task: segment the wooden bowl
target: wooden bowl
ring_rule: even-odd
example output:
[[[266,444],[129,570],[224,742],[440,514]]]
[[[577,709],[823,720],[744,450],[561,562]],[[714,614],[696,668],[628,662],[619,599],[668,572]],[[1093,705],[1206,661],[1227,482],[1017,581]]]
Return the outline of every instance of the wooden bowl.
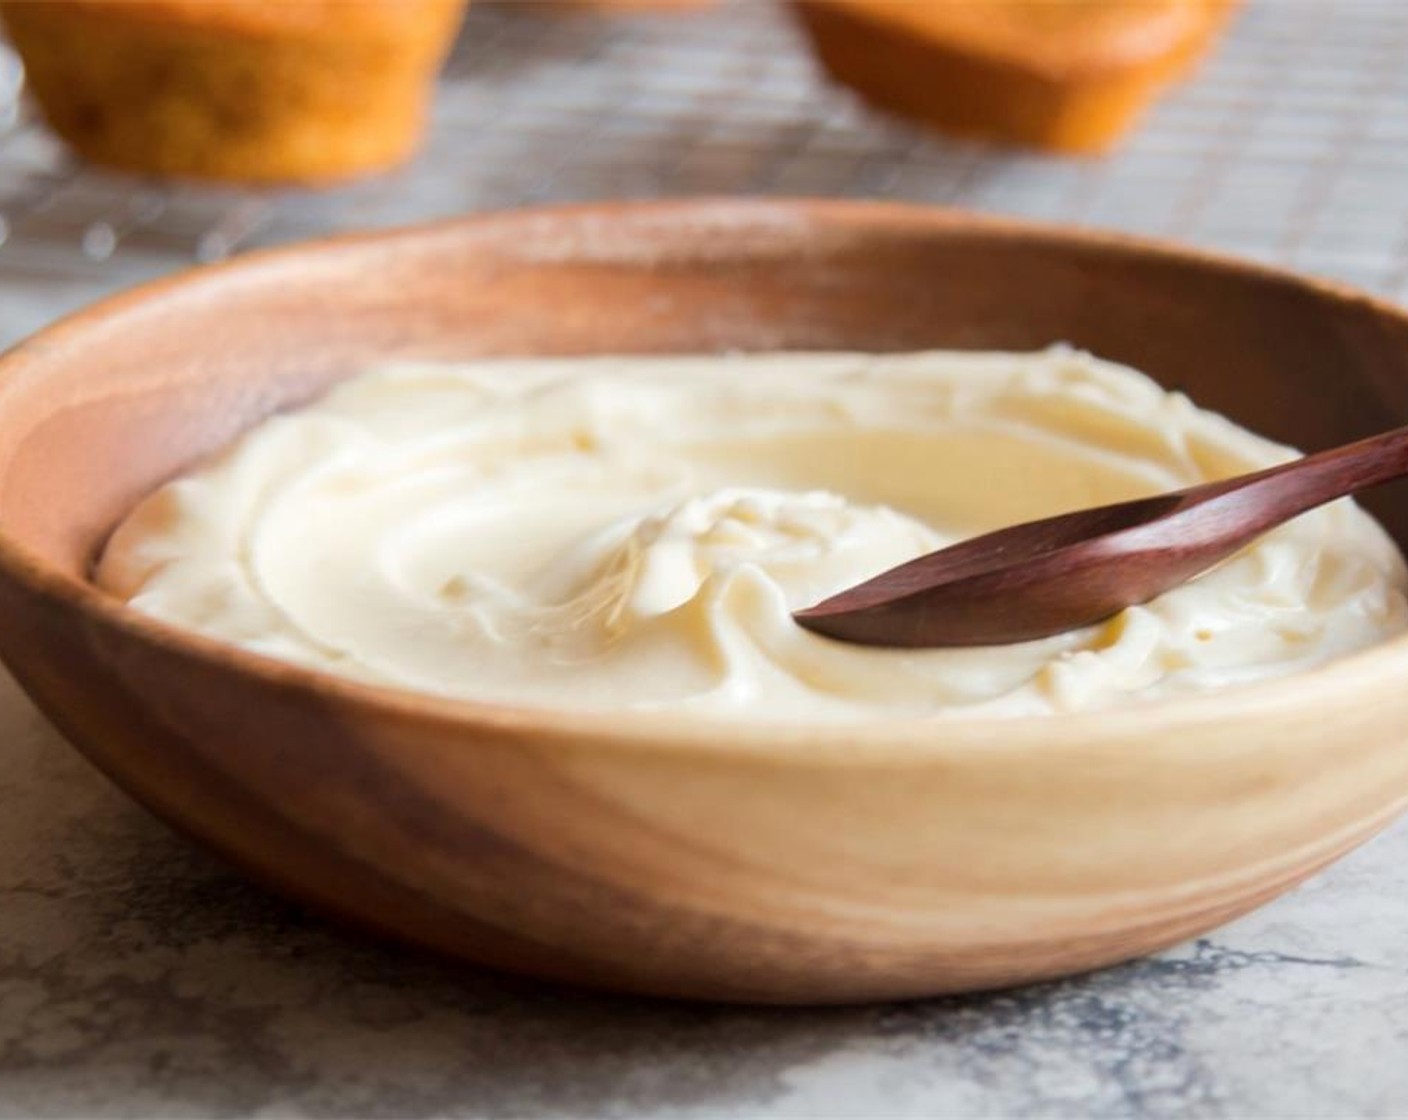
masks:
[[[0,657],[67,737],[134,797],[280,890],[363,925],[489,965],[604,987],[722,1000],[818,1003],[905,997],[1010,984],[1093,968],[1175,943],[1273,897],[1381,828],[1408,799],[1408,640],[1401,639],[1293,678],[1108,712],[1023,719],[888,723],[870,728],[790,727],[633,713],[575,715],[441,700],[334,679],[188,635],[131,612],[84,579],[99,542],[141,495],[254,422],[381,358],[794,348],[1032,348],[1063,339],[1141,368],[1259,431],[1312,449],[1408,421],[1408,317],[1385,304],[1274,271],[1117,238],[871,203],[705,202],[515,213],[271,252],[136,290],[58,324],[0,358]],[[1400,541],[1408,541],[1408,491],[1399,486],[1372,503]]]

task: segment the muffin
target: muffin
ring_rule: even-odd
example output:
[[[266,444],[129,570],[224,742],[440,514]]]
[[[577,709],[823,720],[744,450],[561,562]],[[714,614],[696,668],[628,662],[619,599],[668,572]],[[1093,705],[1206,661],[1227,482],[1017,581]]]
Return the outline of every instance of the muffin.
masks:
[[[371,173],[402,161],[417,147],[435,75],[462,16],[463,0],[0,0],[0,14],[25,65],[28,85],[49,123],[78,153],[98,163],[146,174],[231,180],[317,182]]]
[[[1235,0],[795,0],[819,58],[829,73],[880,107],[922,120],[949,132],[1066,152],[1098,152],[1111,146],[1165,86],[1180,75],[1211,41]]]

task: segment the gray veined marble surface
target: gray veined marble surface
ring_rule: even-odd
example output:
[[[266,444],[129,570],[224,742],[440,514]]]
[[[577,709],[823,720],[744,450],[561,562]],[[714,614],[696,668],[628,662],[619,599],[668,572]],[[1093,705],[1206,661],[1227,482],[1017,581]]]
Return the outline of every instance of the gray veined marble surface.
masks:
[[[1172,953],[1079,979],[1003,994],[854,1009],[804,1010],[718,1008],[583,995],[434,960],[343,932],[245,883],[127,800],[63,743],[4,676],[0,676],[0,1115],[112,1117],[963,1117],[1399,1117],[1408,1115],[1408,829],[1400,826],[1269,908]]]

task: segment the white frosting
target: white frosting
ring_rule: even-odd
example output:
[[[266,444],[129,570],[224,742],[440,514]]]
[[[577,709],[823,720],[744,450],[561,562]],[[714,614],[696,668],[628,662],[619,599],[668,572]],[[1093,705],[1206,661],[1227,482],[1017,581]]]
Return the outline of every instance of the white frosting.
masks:
[[[1042,515],[1169,490],[1275,463],[1292,455],[1124,368],[1056,348],[1043,354],[790,354],[718,358],[609,358],[386,367],[349,380],[310,408],[269,419],[212,462],[152,494],[116,531],[99,565],[98,582],[142,611],[261,652],[366,679],[452,696],[560,708],[670,708],[792,720],[867,720],[952,713],[1006,716],[1089,708],[1290,673],[1408,629],[1403,560],[1378,525],[1348,500],[1302,516],[1191,583],[1093,628],[1009,647],[908,651],[854,647],[801,630],[788,612],[956,539]]]

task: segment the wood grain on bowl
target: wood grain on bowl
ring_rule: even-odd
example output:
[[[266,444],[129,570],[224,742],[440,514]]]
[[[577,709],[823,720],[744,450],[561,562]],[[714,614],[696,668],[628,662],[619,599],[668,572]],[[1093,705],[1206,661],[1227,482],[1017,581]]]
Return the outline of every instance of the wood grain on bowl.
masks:
[[[1297,678],[1117,711],[1039,720],[909,722],[870,728],[786,727],[641,714],[570,715],[437,700],[359,685],[235,651],[139,617],[86,583],[87,566],[106,533],[139,496],[260,418],[382,358],[789,348],[1032,348],[1063,339],[1141,368],[1251,428],[1314,449],[1408,421],[1408,321],[1397,309],[1284,275],[1164,248],[920,209],[840,203],[676,203],[502,215],[263,254],[132,292],[50,328],[0,361],[0,657],[70,740],[140,801],[283,891],[362,924],[486,964],[607,987],[703,998],[815,1003],[912,996],[1014,983],[1124,960],[1194,934],[1273,896],[1380,828],[1407,798],[1408,643],[1398,641]],[[1408,540],[1408,493],[1395,485],[1371,502],[1402,543]]]

